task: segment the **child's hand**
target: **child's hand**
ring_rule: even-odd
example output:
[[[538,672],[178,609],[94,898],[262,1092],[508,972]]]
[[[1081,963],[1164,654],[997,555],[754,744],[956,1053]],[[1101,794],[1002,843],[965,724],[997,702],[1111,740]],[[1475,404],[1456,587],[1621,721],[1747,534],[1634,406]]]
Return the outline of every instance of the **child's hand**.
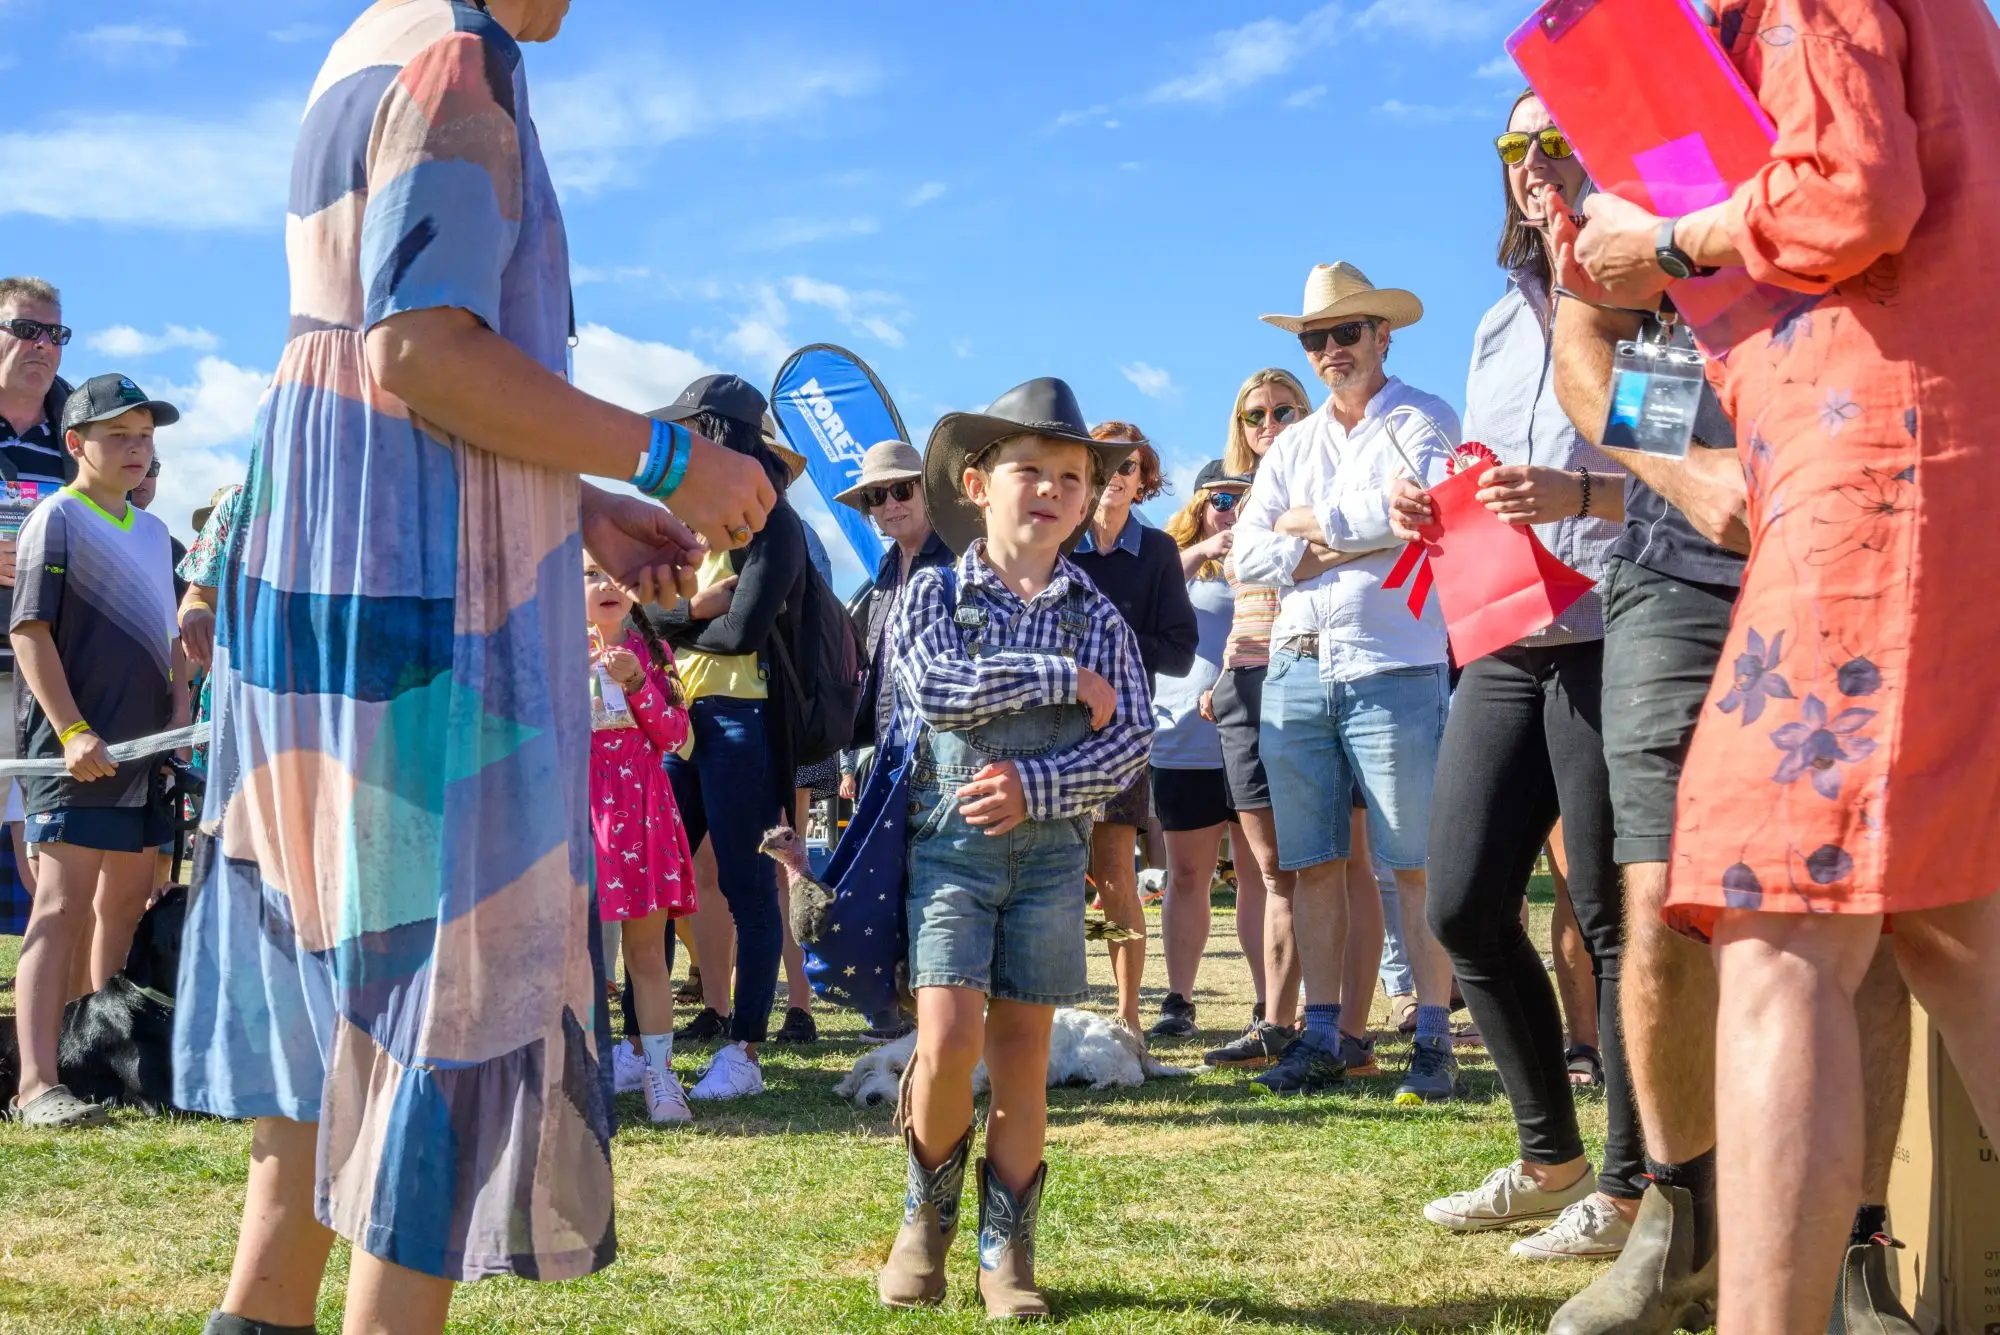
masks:
[[[1079,667],[1076,693],[1078,702],[1090,710],[1092,730],[1100,730],[1112,720],[1117,708],[1117,694],[1106,678],[1087,668]]]
[[[1016,763],[1010,762],[986,765],[966,784],[957,789],[960,811],[968,825],[982,829],[989,837],[1007,833],[1027,819],[1024,791]]]
[[[113,777],[116,773],[116,764],[110,759],[106,744],[94,732],[84,731],[71,738],[64,746],[65,765],[71,777],[80,782],[87,782]]]
[[[620,686],[629,693],[638,691],[643,685],[645,678],[643,667],[635,654],[623,647],[614,647],[605,650],[597,657],[600,663]]]

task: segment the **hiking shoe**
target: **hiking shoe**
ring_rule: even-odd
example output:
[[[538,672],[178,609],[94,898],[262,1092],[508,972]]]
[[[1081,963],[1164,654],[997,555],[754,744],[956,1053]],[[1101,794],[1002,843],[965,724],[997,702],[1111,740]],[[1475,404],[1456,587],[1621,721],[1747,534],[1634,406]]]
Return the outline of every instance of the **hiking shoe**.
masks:
[[[1615,1257],[1623,1251],[1633,1227],[1621,1216],[1609,1199],[1594,1192],[1565,1208],[1548,1227],[1513,1244],[1509,1253],[1518,1258],[1532,1260],[1588,1260]]]
[[[687,1100],[687,1095],[677,1077],[669,1070],[660,1070],[644,1063],[642,1058],[642,1081],[648,1118],[653,1124],[660,1125],[692,1123],[693,1116]]]
[[[1268,1067],[1280,1057],[1285,1049],[1297,1036],[1292,1030],[1266,1022],[1260,1022],[1234,1040],[1204,1053],[1203,1062],[1212,1067],[1255,1068]]]
[[[1406,1036],[1415,1035],[1417,1020],[1418,1001],[1413,993],[1393,994],[1389,998],[1389,1017],[1397,1032]]]
[[[729,1043],[720,1049],[693,1089],[687,1092],[687,1098],[700,1101],[719,1101],[763,1093],[765,1088],[760,1065],[748,1054],[744,1043]]]
[[[1348,1076],[1363,1077],[1381,1076],[1382,1071],[1375,1057],[1375,1045],[1372,1039],[1361,1039],[1342,1031],[1340,1035],[1339,1055]]]
[[[704,997],[700,968],[691,968],[683,983],[675,990],[674,998],[677,1004],[693,1005],[702,1002]]]
[[[1409,1071],[1395,1093],[1394,1102],[1402,1106],[1419,1106],[1427,1102],[1451,1100],[1456,1094],[1458,1067],[1449,1040],[1419,1038],[1414,1041]]]
[[[884,1026],[872,1026],[861,1031],[859,1037],[865,1044],[880,1045],[896,1041],[912,1033],[916,1027],[913,1021],[904,1016],[898,1023]]]
[[[1272,1093],[1280,1095],[1302,1095],[1315,1093],[1338,1087],[1346,1075],[1339,1054],[1301,1036],[1292,1040],[1285,1048],[1276,1066],[1253,1079],[1253,1083]]]
[[[1178,992],[1168,992],[1162,1002],[1159,1020],[1147,1031],[1150,1038],[1187,1038],[1195,1036],[1198,1031],[1195,1006]]]
[[[1573,1185],[1556,1191],[1545,1190],[1526,1174],[1521,1160],[1492,1171],[1478,1188],[1444,1197],[1427,1204],[1422,1211],[1428,1220],[1457,1232],[1478,1232],[1554,1218],[1570,1206],[1594,1193],[1594,1175],[1587,1169]]]
[[[797,1007],[789,1007],[782,1026],[772,1035],[771,1041],[777,1043],[810,1044],[818,1041],[816,1022],[808,1010]]]
[[[632,1049],[629,1043],[621,1041],[614,1044],[613,1053],[614,1091],[619,1094],[639,1092],[643,1089],[645,1072],[647,1068],[644,1058]]]
[[[700,1043],[711,1042],[726,1035],[728,1020],[706,1005],[697,1015],[675,1034],[676,1041]]]
[[[25,1126],[46,1129],[75,1129],[102,1125],[108,1118],[108,1109],[104,1106],[78,1098],[65,1085],[56,1084],[24,1105],[11,1104],[7,1110],[9,1118]]]
[[[1266,1008],[1263,1002],[1253,1004],[1251,1019],[1249,1023],[1242,1032],[1249,1033],[1264,1025],[1266,1021]]]

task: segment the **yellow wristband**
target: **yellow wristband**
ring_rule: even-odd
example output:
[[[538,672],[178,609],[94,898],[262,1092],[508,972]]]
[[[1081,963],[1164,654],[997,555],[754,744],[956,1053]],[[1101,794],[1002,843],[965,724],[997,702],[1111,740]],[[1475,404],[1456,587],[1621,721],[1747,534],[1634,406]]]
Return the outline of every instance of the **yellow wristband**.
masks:
[[[58,733],[59,743],[66,746],[72,739],[81,734],[91,731],[90,726],[86,721],[80,720]]]

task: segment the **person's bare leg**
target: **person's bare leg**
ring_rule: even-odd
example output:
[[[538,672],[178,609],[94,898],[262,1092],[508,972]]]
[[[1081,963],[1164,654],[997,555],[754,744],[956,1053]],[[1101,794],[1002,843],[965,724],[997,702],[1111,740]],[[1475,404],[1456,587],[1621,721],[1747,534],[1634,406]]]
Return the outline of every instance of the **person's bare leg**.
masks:
[[[1293,897],[1293,924],[1307,1004],[1338,1004],[1345,970],[1348,930],[1347,859],[1335,859],[1296,871]]]
[[[269,1117],[253,1121],[249,1169],[242,1219],[229,1281],[220,1309],[226,1314],[279,1326],[307,1326],[313,1324],[318,1295],[334,1234],[315,1218],[317,1124]]]
[[[36,866],[25,837],[25,822],[8,822],[7,827],[12,843],[17,874],[31,901],[36,891]]]
[[[1244,845],[1259,869],[1265,889],[1261,955],[1249,958],[1253,972],[1262,970],[1262,985],[1258,991],[1268,1022],[1287,1028],[1294,1026],[1298,1017],[1298,996],[1301,978],[1295,931],[1295,873],[1279,871],[1274,817],[1270,807],[1239,813]]]
[[[1169,990],[1191,1001],[1198,970],[1212,929],[1212,905],[1211,896],[1217,852],[1225,826],[1217,825],[1203,830],[1166,832],[1168,875],[1161,911],[1163,944]],[[1239,907],[1242,878],[1239,870]]]
[[[342,1335],[431,1335],[444,1329],[453,1293],[453,1282],[414,1271],[356,1249],[350,1263]]]
[[[670,920],[665,911],[657,911],[645,918],[625,921],[621,935],[621,948],[626,973],[632,982],[634,1017],[641,1035],[672,1033],[675,1008],[670,972],[665,951]]]
[[[1256,1005],[1262,1010],[1268,1007],[1267,976],[1264,968],[1267,889],[1263,870],[1249,850],[1248,841],[1240,822],[1228,825],[1230,854],[1236,877],[1235,924],[1239,948],[1251,976]]]
[[[1453,976],[1450,960],[1430,929],[1427,918],[1427,877],[1424,869],[1406,870],[1397,869],[1395,873],[1403,922],[1405,945],[1416,981],[1419,1005],[1449,1007]]]
[[[34,899],[17,966],[16,998],[20,1069],[17,1105],[24,1106],[60,1082],[57,1055],[64,1010],[72,995],[78,958],[87,958],[92,917],[91,904],[104,853],[64,844],[43,845],[42,877]]]
[[[1911,1026],[1910,994],[1896,963],[1893,937],[1883,937],[1856,999],[1865,1107],[1861,1205],[1874,1206],[1886,1204],[1896,1144],[1901,1127],[1910,1060]]]
[[[805,971],[805,955],[792,930],[790,922],[789,885],[786,873],[780,868],[777,882],[782,943],[781,951],[786,985],[787,1004],[789,1008],[810,1010],[813,1000],[813,993]],[[812,798],[812,789],[800,789],[795,792],[793,829],[800,832],[803,840]]]
[[[1047,1069],[1054,1008],[996,999],[990,1003],[986,1020],[984,1054],[991,1086],[990,1109],[985,1138],[985,1154],[1000,1182],[1016,1195],[1028,1188],[1043,1160],[1046,1135]]]
[[[726,901],[721,894],[711,840],[705,839],[693,854],[693,871],[697,886],[697,912],[687,919],[699,959],[702,963],[701,978],[704,1005],[726,1020],[731,1016],[734,945],[734,923]]]
[[[1668,886],[1665,862],[1625,865],[1625,952],[1620,1003],[1626,1053],[1648,1155],[1656,1164],[1685,1164],[1715,1148],[1717,980],[1712,952],[1668,927],[1660,917]]]
[[[1374,877],[1365,812],[1358,809],[1353,813],[1351,855],[1347,861],[1345,877],[1348,925],[1341,993],[1341,1029],[1349,1035],[1365,1039],[1369,1031],[1369,1021],[1385,933],[1385,920],[1379,887]]]
[[[1939,1029],[1977,1115],[1989,1131],[2000,1127],[2000,970],[1993,966],[2000,957],[2000,895],[1990,895],[1970,903],[1896,916],[1893,941],[1899,967],[1915,997]]]
[[[1843,1249],[1862,1190],[1864,1079],[1854,1002],[1878,946],[1880,917],[1724,911],[1714,929],[1720,1000],[1716,1076],[1717,1101],[1731,1113],[1719,1122],[1717,1157],[1720,1301],[1718,1327],[1735,1335],[1792,1335],[1823,1328]]]
[[[106,853],[98,878],[93,904],[95,921],[90,956],[90,986],[93,991],[103,988],[126,964],[138,924],[154,896],[157,859],[152,852],[134,853]]]
[[[911,1060],[916,1069],[909,1078],[906,1123],[914,1138],[918,1162],[926,1168],[936,1168],[952,1153],[973,1122],[972,1075],[985,1050],[987,997],[981,992],[959,987],[925,987],[917,989],[917,1044]]]
[[[1562,839],[1562,827],[1559,819],[1547,844],[1555,893],[1554,911],[1551,926],[1551,947],[1558,991],[1571,1044],[1598,1048],[1597,994],[1591,959],[1570,902],[1566,874],[1566,851]]]
[[[1092,830],[1091,870],[1107,920],[1132,929],[1138,935],[1132,939],[1106,943],[1117,990],[1120,1019],[1135,1029],[1139,1028],[1139,1004],[1147,947],[1147,921],[1139,898],[1135,857],[1137,830],[1135,826],[1099,823]]]

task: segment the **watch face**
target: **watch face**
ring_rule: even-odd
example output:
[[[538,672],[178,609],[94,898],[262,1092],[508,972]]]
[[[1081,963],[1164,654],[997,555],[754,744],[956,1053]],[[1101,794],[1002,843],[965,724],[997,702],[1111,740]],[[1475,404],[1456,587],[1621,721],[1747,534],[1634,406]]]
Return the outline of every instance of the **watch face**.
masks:
[[[1680,252],[1673,250],[1664,250],[1658,253],[1657,261],[1661,269],[1671,278],[1678,280],[1689,278],[1693,271]]]

